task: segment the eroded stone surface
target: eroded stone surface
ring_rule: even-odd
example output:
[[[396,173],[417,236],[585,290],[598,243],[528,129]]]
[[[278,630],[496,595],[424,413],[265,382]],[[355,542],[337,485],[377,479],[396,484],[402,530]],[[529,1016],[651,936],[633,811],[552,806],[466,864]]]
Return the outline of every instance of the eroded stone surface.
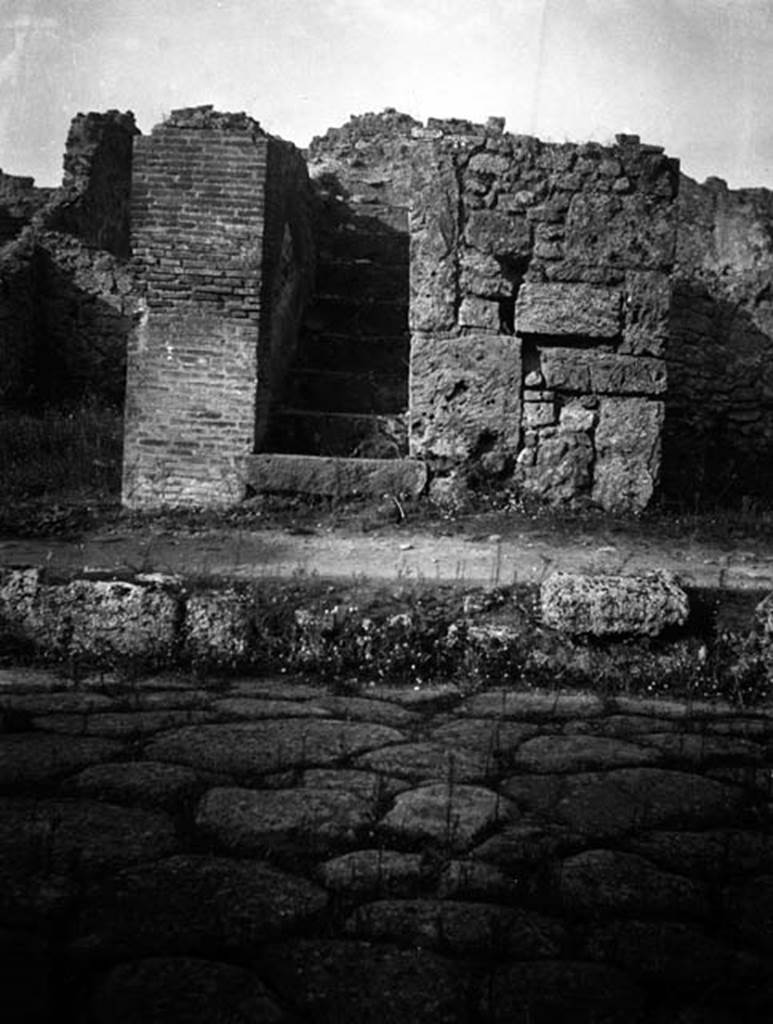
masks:
[[[92,995],[90,1001],[91,1018],[95,1024],[135,1024],[140,1020],[149,1024],[251,1024],[258,1021],[268,1024],[280,1024],[287,1019],[264,985],[253,973],[230,964],[188,957],[163,958],[151,957],[117,966],[110,971]]]
[[[412,743],[404,743],[383,748],[360,756],[356,762],[357,766],[382,773],[404,778],[413,782],[449,780],[463,782],[472,782],[483,779],[490,765],[490,756],[487,752],[433,742],[420,741]]]
[[[644,576],[600,575],[555,572],[541,585],[541,607],[543,622],[563,632],[574,634],[589,634],[599,637],[631,634],[649,636],[656,636],[669,626],[684,625],[690,608],[687,595],[671,576],[665,573],[650,573]]]
[[[509,802],[491,790],[475,786],[438,783],[421,787],[398,795],[393,808],[380,822],[380,826],[411,840],[423,840],[457,849],[463,849],[471,844],[482,831],[513,812]]]
[[[191,798],[199,786],[198,777],[193,769],[181,766],[149,761],[136,762],[115,762],[89,766],[67,781],[67,789],[74,794],[118,803],[163,808],[176,811]]]
[[[105,761],[112,757],[119,756],[122,749],[121,744],[113,740],[75,736],[63,736],[18,733],[0,735],[0,788],[6,790],[40,783],[79,769],[93,762]]]
[[[643,746],[618,739],[584,735],[566,735],[562,736],[540,736],[524,741],[512,759],[514,767],[536,772],[573,772],[602,767],[617,767],[653,764],[661,759],[657,750],[648,750]]]
[[[144,956],[200,954],[212,950],[253,950],[256,943],[287,933],[322,912],[328,899],[320,888],[305,879],[288,874],[260,862],[195,855],[179,855],[152,865],[145,865],[119,873],[102,886],[87,892],[70,950],[78,956],[140,957]]]
[[[370,802],[350,792],[328,789],[314,789],[308,786],[301,789],[279,789],[263,791],[234,788],[214,788],[203,797],[196,814],[196,826],[206,835],[225,848],[256,853],[276,843],[286,843],[291,839],[313,846],[317,844],[351,840],[355,834],[372,820],[372,806]]]
[[[401,741],[403,737],[401,733],[385,726],[303,718],[289,720],[274,719],[261,722],[226,725],[207,725],[183,729],[154,741],[147,749],[147,756],[155,760],[169,761],[242,776],[280,770],[288,767],[330,764],[363,750]]]
[[[350,852],[326,861],[319,867],[319,879],[328,889],[346,894],[367,896],[390,895],[397,896],[411,893],[416,890],[424,872],[422,856],[388,849],[364,849]]]

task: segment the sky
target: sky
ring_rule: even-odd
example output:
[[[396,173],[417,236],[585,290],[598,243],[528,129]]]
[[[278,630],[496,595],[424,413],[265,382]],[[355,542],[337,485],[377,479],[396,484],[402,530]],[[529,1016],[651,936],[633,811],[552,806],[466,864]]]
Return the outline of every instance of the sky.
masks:
[[[0,166],[6,173],[33,175],[40,186],[60,184],[64,144],[70,120],[77,112],[132,109],[142,132],[148,132],[174,108],[210,103],[220,110],[247,111],[267,130],[301,146],[355,114],[392,107],[424,120],[431,116],[485,121],[488,116],[506,116],[508,131],[554,141],[611,140],[618,132],[635,133],[681,159],[683,171],[700,181],[711,175],[724,178],[731,187],[773,186],[773,0],[0,0]]]

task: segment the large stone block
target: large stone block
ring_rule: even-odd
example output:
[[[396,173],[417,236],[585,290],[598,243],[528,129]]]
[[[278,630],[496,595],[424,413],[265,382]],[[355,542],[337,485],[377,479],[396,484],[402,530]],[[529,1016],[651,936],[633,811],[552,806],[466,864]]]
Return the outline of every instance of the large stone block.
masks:
[[[624,308],[625,312],[623,340],[618,351],[635,355],[663,356],[669,332],[669,314],[671,302],[671,283],[667,274],[657,271],[629,271],[626,276]]]
[[[627,395],[659,395],[664,393],[666,388],[666,365],[663,360],[582,349],[555,347],[546,347],[540,350],[540,367],[547,388],[580,393]]]
[[[614,339],[621,333],[621,294],[619,289],[596,287],[587,284],[526,282],[520,288],[516,305],[516,331],[520,334],[566,335]]]
[[[664,403],[643,398],[603,398],[600,403],[598,424],[595,433],[596,460],[592,493],[592,500],[610,512],[643,511],[651,498],[659,477],[661,456],[661,436],[664,418]]]
[[[521,388],[522,368],[520,340],[510,336],[476,334],[458,338],[441,339],[419,335],[413,337],[411,356],[410,391],[410,449],[412,455],[464,459],[491,451],[515,452],[518,446],[521,418]]]
[[[566,223],[566,256],[589,265],[607,265],[620,268],[669,270],[674,263],[676,239],[676,218],[672,202],[639,194],[622,196],[605,193],[578,193],[571,201]]]
[[[410,217],[410,322],[412,330],[446,330],[454,324],[456,315],[457,273],[456,263],[459,240],[459,187],[452,158],[430,142],[416,146],[414,153],[412,185],[413,205]]]
[[[465,241],[471,247],[483,253],[509,258],[518,257],[526,257],[530,255],[532,245],[531,228],[525,216],[490,210],[475,210],[470,213],[465,230]]]
[[[603,575],[592,576],[565,572],[554,572],[541,586],[541,613],[544,624],[574,635],[590,634],[599,637],[626,635],[657,636],[667,627],[683,625],[688,616],[689,604],[686,594],[671,575],[663,572],[649,573],[643,576]]]

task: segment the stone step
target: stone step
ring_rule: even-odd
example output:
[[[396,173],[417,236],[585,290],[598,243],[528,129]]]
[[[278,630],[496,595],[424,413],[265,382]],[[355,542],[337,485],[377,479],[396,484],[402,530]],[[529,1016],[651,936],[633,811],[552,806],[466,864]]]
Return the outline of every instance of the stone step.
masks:
[[[323,412],[378,414],[399,414],[405,411],[408,401],[408,386],[407,371],[401,374],[378,374],[374,372],[358,373],[340,369],[333,370],[301,369],[290,375],[285,393],[285,403],[293,408]]]
[[[356,335],[371,335],[398,334],[408,330],[408,301],[361,299],[351,296],[347,298],[337,297],[320,297],[312,305],[305,315],[304,326],[311,331]]]
[[[336,497],[370,496],[379,498],[386,494],[406,494],[417,496],[423,491],[427,480],[427,468],[423,462],[405,458],[350,458],[281,453],[263,453],[249,457],[247,464],[248,484],[255,493],[282,493],[307,494]]]
[[[353,457],[399,458],[408,452],[407,421],[405,415],[367,415],[351,413],[331,413],[285,408],[277,411],[273,418],[271,433],[265,447],[270,451],[284,453]]]
[[[407,378],[410,352],[410,340],[407,332],[394,335],[383,335],[354,336],[337,333],[318,333],[306,331],[301,340],[298,363],[300,369],[328,369],[332,367],[345,369],[355,373],[369,372],[402,375]]]
[[[409,293],[409,274],[407,264],[400,262],[385,264],[379,260],[367,259],[348,259],[329,258],[318,261],[316,280],[317,296],[332,296],[344,298],[364,297],[407,302]]]

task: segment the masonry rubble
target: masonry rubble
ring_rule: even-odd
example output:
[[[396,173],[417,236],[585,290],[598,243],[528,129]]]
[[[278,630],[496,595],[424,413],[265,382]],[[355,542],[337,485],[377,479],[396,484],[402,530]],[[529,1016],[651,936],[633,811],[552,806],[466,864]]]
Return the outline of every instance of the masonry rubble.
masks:
[[[53,381],[120,399],[128,354],[124,502],[141,508],[167,504],[229,504],[242,499],[268,465],[254,454],[292,451],[337,454],[342,443],[356,456],[420,459],[434,480],[483,479],[549,503],[592,503],[614,512],[642,511],[662,483],[670,495],[709,493],[718,486],[760,492],[773,448],[773,406],[766,367],[773,337],[773,194],[764,189],[732,191],[714,178],[701,186],[678,174],[678,162],[632,135],[619,135],[613,144],[554,144],[505,132],[502,118],[484,124],[432,119],[425,125],[393,110],[359,116],[312,142],[306,157],[246,116],[199,107],[174,112],[147,137],[139,134],[129,113],[77,115],[68,138],[63,189],[37,191],[29,179],[0,178],[0,219],[10,233],[0,255],[0,350],[5,368],[2,400],[55,391]],[[351,414],[301,416],[298,397],[339,394]]]

